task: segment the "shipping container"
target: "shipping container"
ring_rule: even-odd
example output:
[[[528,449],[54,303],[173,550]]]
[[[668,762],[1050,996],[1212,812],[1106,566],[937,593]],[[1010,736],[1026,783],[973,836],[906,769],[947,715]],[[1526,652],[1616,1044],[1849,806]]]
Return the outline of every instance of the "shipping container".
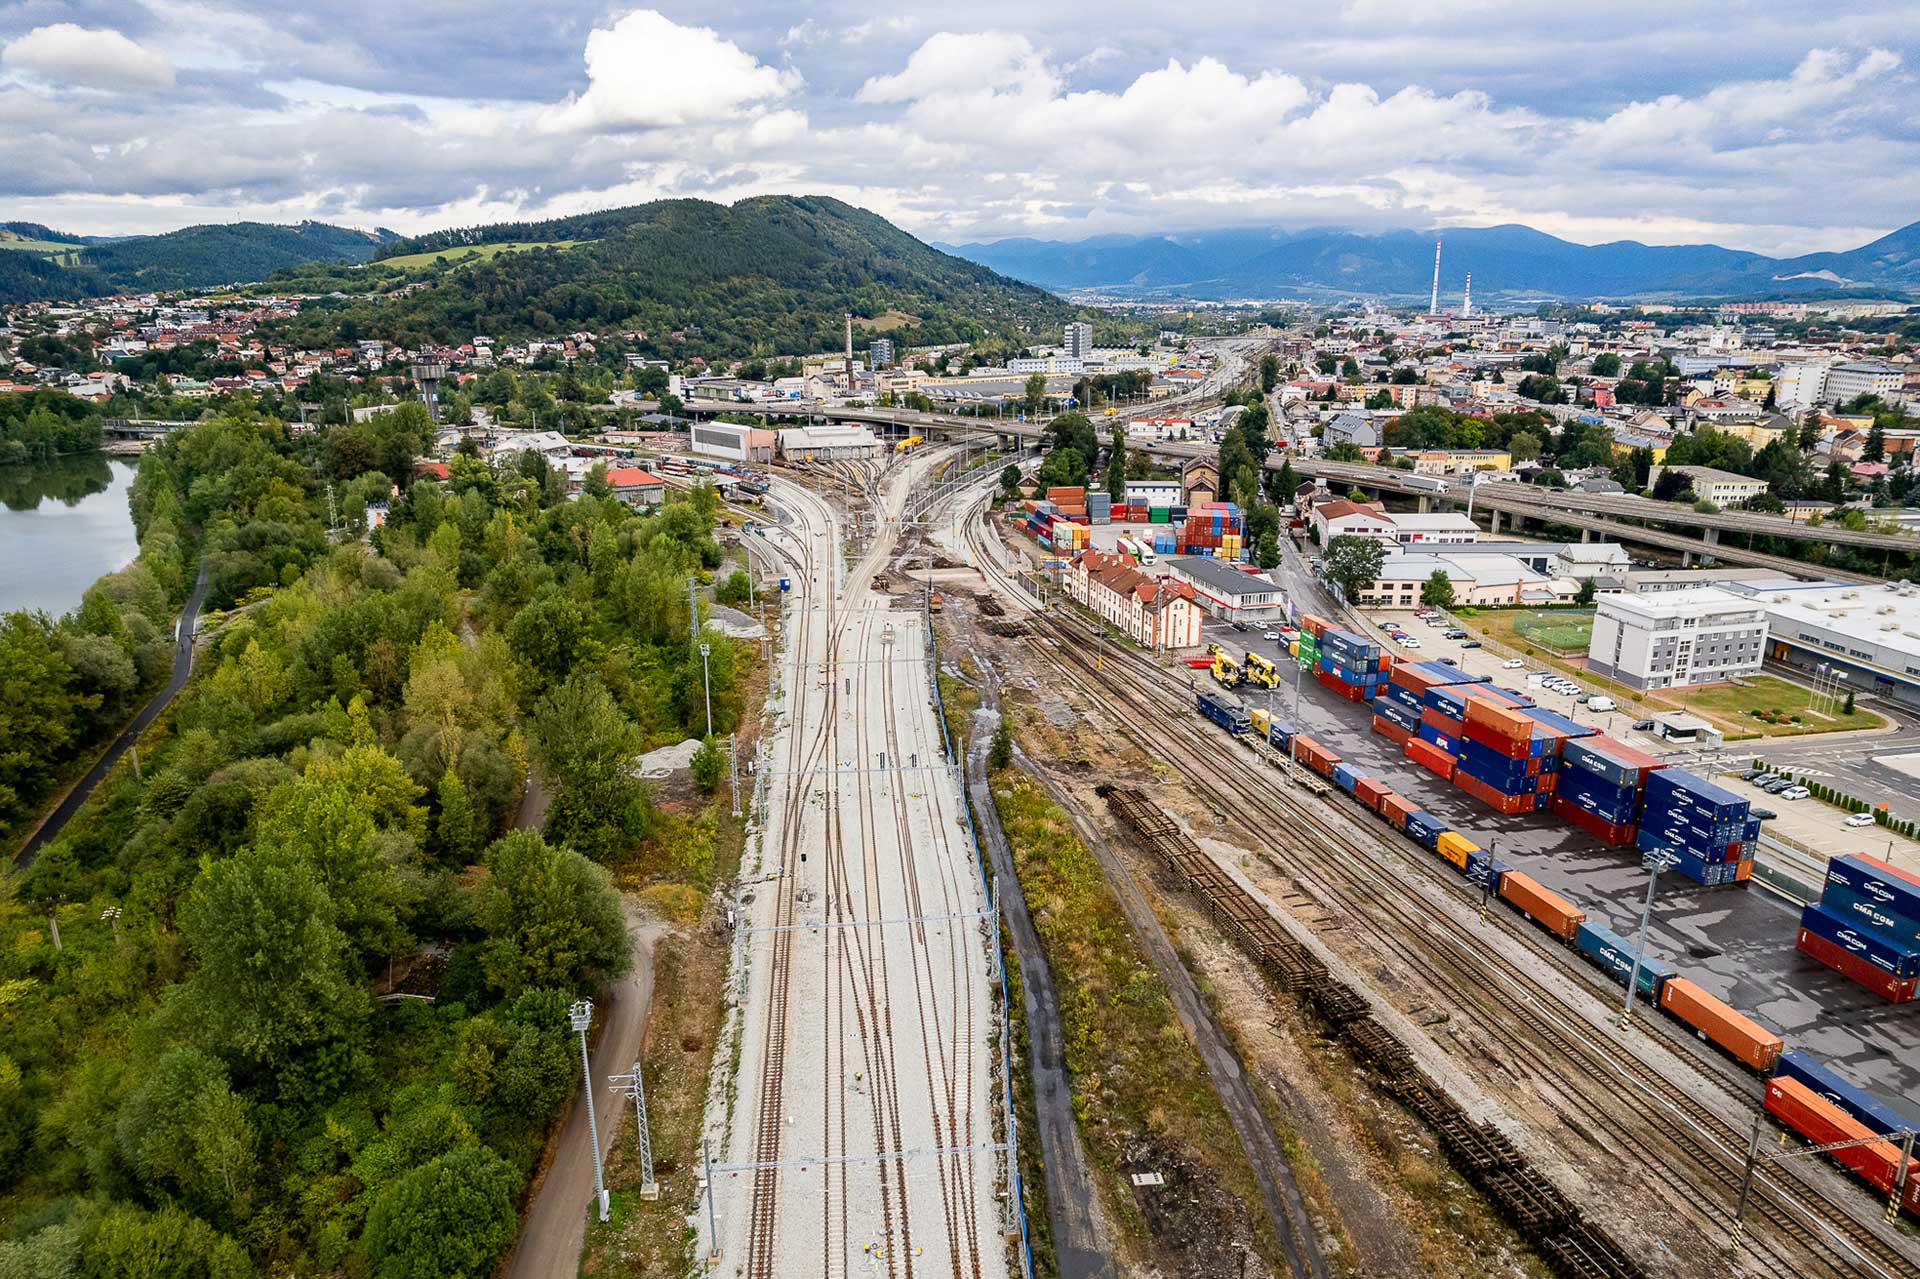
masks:
[[[1626,986],[1635,968],[1635,944],[1602,925],[1587,920],[1578,926],[1574,938],[1575,947],[1618,984]],[[1639,956],[1637,990],[1640,995],[1658,1002],[1661,987],[1677,975],[1677,969],[1650,953]]]
[[[1550,932],[1570,942],[1578,927],[1586,918],[1585,912],[1558,894],[1544,888],[1524,872],[1511,871],[1503,877],[1498,891],[1501,898],[1510,902]]]
[[[1305,734],[1296,734],[1293,740],[1293,755],[1299,762],[1324,776],[1331,777],[1331,769],[1342,761],[1340,756]]]
[[[1392,794],[1386,783],[1371,777],[1361,777],[1356,780],[1353,791],[1355,798],[1376,812],[1380,810],[1382,798]]]
[[[1891,1002],[1902,1003],[1912,1000],[1920,983],[1920,978],[1899,978],[1803,926],[1798,933],[1796,946],[1799,951],[1863,986]]]
[[[1356,785],[1361,776],[1357,769],[1346,763],[1334,764],[1329,775],[1339,788],[1349,794],[1354,794]]]
[[[1856,926],[1865,928],[1897,946],[1912,950],[1920,950],[1920,921],[1885,908],[1877,900],[1848,888],[1838,886],[1829,881],[1822,895],[1821,903]]]
[[[1780,1053],[1775,1070],[1776,1076],[1795,1079],[1814,1093],[1851,1116],[1872,1131],[1884,1133],[1902,1132],[1918,1125],[1871,1094],[1849,1082],[1820,1060],[1801,1050]]]
[[[1375,714],[1388,720],[1411,733],[1417,730],[1421,722],[1418,712],[1407,709],[1404,705],[1382,696],[1374,699],[1373,708]]]
[[[1861,854],[1833,858],[1828,864],[1827,884],[1850,890],[1892,912],[1912,918],[1920,918],[1920,880],[1910,876],[1880,859]]]
[[[1456,787],[1503,815],[1515,815],[1534,811],[1537,805],[1534,792],[1523,794],[1508,794],[1493,787],[1456,767],[1451,780]]]
[[[1407,816],[1405,828],[1406,834],[1431,852],[1435,850],[1438,838],[1442,834],[1452,830],[1449,823],[1423,811],[1415,811]]]
[[[1416,763],[1433,771],[1444,779],[1451,779],[1455,762],[1454,757],[1439,746],[1415,737],[1407,742],[1404,751],[1405,755]]]
[[[1749,816],[1749,802],[1730,792],[1683,769],[1665,768],[1650,774],[1647,780],[1646,804],[1650,807],[1672,808],[1685,812],[1697,812],[1716,819],[1726,818],[1736,820],[1743,827]]]
[[[1469,854],[1481,850],[1478,844],[1456,831],[1449,830],[1438,834],[1434,849],[1442,858],[1452,864],[1458,869],[1465,871]]]
[[[1562,795],[1556,793],[1551,805],[1551,811],[1607,845],[1618,847],[1633,844],[1638,828],[1630,822],[1611,821],[1597,814],[1583,809]]]
[[[1472,717],[1472,706],[1462,735],[1468,740],[1477,742],[1488,749],[1510,758],[1525,759],[1536,753],[1533,749],[1533,739],[1527,736],[1509,737],[1496,728]],[[1472,703],[1476,707],[1482,703]]]
[[[1599,730],[1590,726],[1581,724],[1563,715],[1543,707],[1534,706],[1526,711],[1527,717],[1543,728],[1551,730],[1564,740],[1589,740],[1598,736]]]
[[[1841,1145],[1877,1136],[1872,1129],[1792,1077],[1777,1076],[1768,1082],[1763,1102],[1766,1110],[1813,1146],[1842,1145],[1829,1156],[1883,1193],[1891,1194],[1904,1157],[1902,1149],[1889,1141],[1872,1141],[1865,1144]],[[1909,1212],[1920,1213],[1920,1176],[1909,1176],[1902,1189],[1901,1206]]]
[[[1448,713],[1444,708],[1428,707],[1422,710],[1420,723],[1434,728],[1451,737],[1458,737],[1463,733],[1464,722],[1459,718]]]
[[[1604,736],[1595,736],[1564,742],[1561,754],[1567,764],[1595,774],[1616,785],[1644,786],[1648,774],[1665,766],[1664,762]]]
[[[1897,944],[1852,922],[1842,914],[1818,903],[1805,906],[1801,919],[1801,931],[1813,933],[1897,979],[1920,977],[1920,952]]]
[[[1390,792],[1382,797],[1380,811],[1382,816],[1397,829],[1405,830],[1406,822],[1410,814],[1419,811],[1413,801],[1403,796]]]
[[[1375,714],[1371,721],[1372,731],[1398,746],[1404,746],[1412,737],[1411,731]]]
[[[1490,851],[1480,850],[1469,854],[1464,872],[1469,882],[1486,885],[1497,894],[1500,881],[1511,868],[1506,864],[1493,857]]]

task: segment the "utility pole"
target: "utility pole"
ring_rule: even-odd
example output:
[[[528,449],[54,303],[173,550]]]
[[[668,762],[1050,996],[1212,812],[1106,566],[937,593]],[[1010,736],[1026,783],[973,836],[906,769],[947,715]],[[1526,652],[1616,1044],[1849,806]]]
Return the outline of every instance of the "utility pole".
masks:
[[[1649,872],[1648,887],[1632,967],[1630,972],[1623,1012],[1617,1027],[1623,1031],[1628,1028],[1644,953],[1652,908],[1659,875],[1677,862],[1677,857],[1666,849],[1650,850],[1643,859],[1643,865]]]
[[[706,724],[706,735],[710,738],[713,732],[709,670],[710,643],[701,640],[698,647],[703,666],[703,688],[705,696]]]
[[[699,617],[696,581],[695,576],[689,575],[688,579],[689,617],[689,627],[690,643],[697,644],[701,629]]]
[[[734,734],[730,734],[727,740],[729,775],[732,797],[732,816],[738,819],[741,815],[740,795],[735,744],[736,738]]]
[[[603,1224],[610,1216],[609,1196],[604,1183],[604,1177],[597,1136],[597,1126],[592,1095],[592,1079],[588,1055],[587,1034],[592,1019],[592,1002],[579,999],[570,1006],[570,1017],[572,1029],[578,1032],[583,1066],[583,1084],[588,1118],[590,1139],[595,1171],[595,1180],[599,1219]]]
[[[641,1199],[654,1200],[659,1197],[660,1191],[655,1175],[650,1139],[650,1127],[647,1113],[641,1062],[636,1058],[628,1074],[609,1076],[609,1083],[625,1091],[635,1106],[637,1140],[642,1169]]]
[[[717,1266],[721,1259],[722,1254],[717,1231],[717,1221],[714,1198],[713,1175],[709,1143],[703,1139],[702,1146],[705,1185],[709,1223],[710,1247],[708,1257],[709,1268]]]

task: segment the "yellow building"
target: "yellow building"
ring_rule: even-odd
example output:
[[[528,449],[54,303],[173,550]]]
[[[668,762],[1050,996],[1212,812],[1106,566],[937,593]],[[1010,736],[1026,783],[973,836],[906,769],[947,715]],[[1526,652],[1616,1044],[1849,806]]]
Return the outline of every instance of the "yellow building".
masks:
[[[1405,455],[1413,459],[1415,474],[1443,474],[1456,473],[1464,469],[1509,472],[1512,468],[1511,454],[1502,450],[1480,449],[1430,449],[1411,452]]]

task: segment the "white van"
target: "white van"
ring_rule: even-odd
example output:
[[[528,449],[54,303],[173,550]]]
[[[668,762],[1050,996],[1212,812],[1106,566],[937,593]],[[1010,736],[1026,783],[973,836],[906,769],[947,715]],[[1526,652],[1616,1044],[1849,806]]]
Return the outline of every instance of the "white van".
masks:
[[[1617,705],[1613,698],[1602,695],[1596,695],[1589,699],[1585,704],[1587,710],[1592,712],[1601,713],[1613,712],[1617,709]]]
[[[1540,688],[1545,686],[1548,676],[1543,672],[1532,672],[1526,678],[1526,683],[1528,688]]]

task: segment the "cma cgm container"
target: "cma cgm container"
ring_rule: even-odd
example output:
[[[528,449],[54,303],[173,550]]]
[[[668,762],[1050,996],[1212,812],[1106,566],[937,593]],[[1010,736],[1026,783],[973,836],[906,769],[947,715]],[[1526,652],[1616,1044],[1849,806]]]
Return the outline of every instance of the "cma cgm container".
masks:
[[[1524,872],[1510,871],[1502,878],[1498,891],[1500,897],[1514,905],[1550,932],[1564,940],[1572,941],[1580,924],[1585,922],[1585,912],[1560,895],[1544,888]]]
[[[1418,711],[1410,710],[1402,704],[1388,699],[1383,696],[1375,700],[1373,709],[1375,714],[1385,718],[1411,733],[1417,730],[1421,723]]]
[[[1643,806],[1645,813],[1670,813],[1677,822],[1705,830],[1721,844],[1737,842],[1741,839],[1750,816],[1750,804],[1737,795],[1682,769],[1666,768],[1649,774],[1645,788]]]
[[[1897,944],[1878,934],[1856,925],[1842,913],[1815,902],[1803,910],[1801,928],[1803,934],[1810,933],[1860,958],[1896,979],[1920,978],[1920,952]]]
[[[1590,739],[1598,736],[1600,730],[1580,723],[1546,708],[1534,706],[1526,711],[1527,716],[1537,724],[1552,731],[1564,740]]]
[[[1912,918],[1920,918],[1920,877],[1910,875],[1880,859],[1861,854],[1855,854],[1833,859],[1828,864],[1827,885],[1850,890],[1890,911]]]
[[[1564,742],[1561,753],[1563,761],[1570,767],[1584,770],[1616,786],[1630,786],[1636,789],[1643,786],[1649,774],[1665,766],[1662,761],[1604,736],[1594,736]]]
[[[1575,947],[1620,985],[1627,985],[1635,966],[1634,945],[1604,926],[1589,921],[1579,924],[1574,937]],[[1678,974],[1673,966],[1654,956],[1644,954],[1640,957],[1637,987],[1638,993],[1658,1002],[1661,986]]]
[[[1621,847],[1634,843],[1638,827],[1631,822],[1610,821],[1592,812],[1582,809],[1579,805],[1557,793],[1551,802],[1551,811],[1608,846]]]
[[[1560,772],[1554,793],[1572,805],[1609,823],[1624,824],[1635,822],[1640,813],[1640,791],[1631,785],[1616,785],[1581,768],[1568,768]]]
[[[1488,884],[1493,891],[1497,892],[1501,879],[1512,868],[1495,858],[1489,852],[1482,849],[1469,853],[1464,871],[1467,878],[1477,884]]]
[[[1452,830],[1448,823],[1423,811],[1417,810],[1407,815],[1404,828],[1406,834],[1427,849],[1431,851],[1435,849],[1439,836]]]
[[[1896,945],[1912,950],[1920,950],[1920,920],[1886,909],[1878,900],[1850,889],[1836,886],[1830,880],[1821,898],[1821,903],[1858,927],[1864,927]]]
[[[1828,1066],[1804,1051],[1795,1050],[1779,1054],[1775,1072],[1777,1077],[1793,1078],[1817,1095],[1848,1114],[1871,1130],[1882,1133],[1899,1132],[1915,1125],[1911,1121],[1870,1094],[1842,1078]]]
[[[1840,1145],[1831,1157],[1883,1192],[1892,1192],[1903,1155],[1901,1148],[1886,1140],[1847,1145],[1876,1135],[1868,1127],[1793,1078],[1777,1076],[1768,1083],[1763,1101],[1764,1108],[1788,1127],[1814,1145]],[[1901,1204],[1908,1212],[1920,1212],[1920,1177],[1909,1176],[1901,1191]]]
[[[1765,1071],[1773,1068],[1784,1047],[1784,1039],[1729,1006],[1685,977],[1673,976],[1663,984],[1659,998],[1661,1007],[1754,1070]]]

